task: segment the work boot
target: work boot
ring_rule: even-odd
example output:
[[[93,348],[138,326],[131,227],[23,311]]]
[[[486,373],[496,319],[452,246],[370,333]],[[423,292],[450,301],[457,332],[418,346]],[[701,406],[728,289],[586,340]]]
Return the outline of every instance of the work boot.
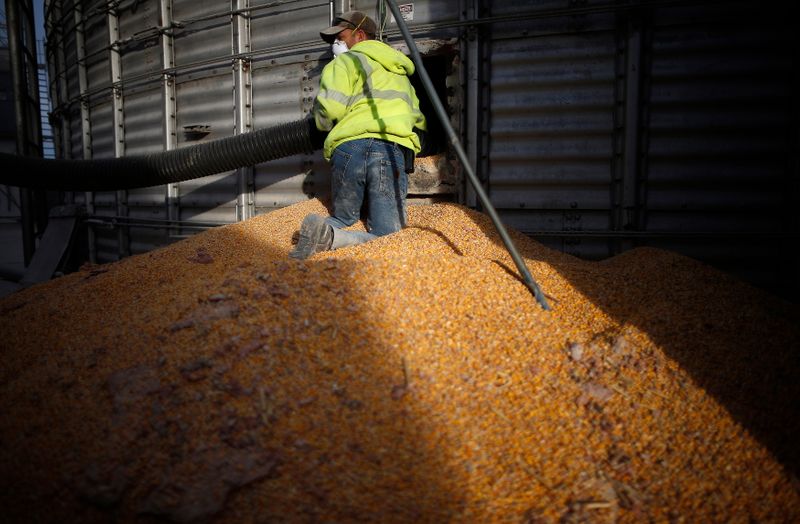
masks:
[[[329,250],[333,240],[333,231],[331,226],[327,224],[322,216],[313,214],[306,217],[303,221],[301,225],[298,242],[296,246],[288,256],[298,259],[305,259],[318,252]]]

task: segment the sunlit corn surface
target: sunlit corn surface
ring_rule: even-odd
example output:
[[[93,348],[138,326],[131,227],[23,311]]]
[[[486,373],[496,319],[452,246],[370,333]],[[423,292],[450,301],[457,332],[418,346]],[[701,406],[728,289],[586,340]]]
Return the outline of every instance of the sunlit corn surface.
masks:
[[[228,522],[797,522],[800,517],[798,480],[798,308],[695,261],[669,252],[642,247],[600,263],[583,261],[547,248],[511,230],[512,237],[553,309],[544,312],[520,278],[487,217],[454,204],[411,207],[409,228],[370,243],[296,261],[287,257],[293,235],[305,215],[327,211],[314,199],[237,224],[211,230],[160,250],[81,270],[0,300],[0,399],[0,500],[3,522]]]

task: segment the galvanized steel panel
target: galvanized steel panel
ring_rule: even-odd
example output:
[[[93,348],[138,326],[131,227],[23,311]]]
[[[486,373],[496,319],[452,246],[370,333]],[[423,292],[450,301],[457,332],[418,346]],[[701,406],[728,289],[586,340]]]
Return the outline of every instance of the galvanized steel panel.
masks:
[[[253,86],[253,123],[255,128],[259,129],[297,120],[304,116],[301,107],[304,98],[313,99],[318,85],[318,76],[315,80],[316,84],[309,80],[310,75],[307,70],[317,66],[312,62],[297,61],[292,63],[266,64],[254,67],[252,76]]]
[[[182,204],[180,210],[180,220],[187,221],[218,223],[230,223],[235,221],[235,201],[230,202],[228,206],[210,205],[204,202],[198,201],[196,206],[194,203]],[[232,175],[232,183],[236,184],[236,177]],[[185,233],[190,234],[196,232],[196,230],[190,230]]]
[[[112,105],[108,102],[91,107],[91,117],[92,121],[91,132],[92,158],[113,158],[115,155],[112,110]]]
[[[503,221],[506,226],[530,235],[543,244],[551,248],[582,258],[592,260],[600,260],[607,257],[610,247],[606,238],[589,235],[580,236],[585,231],[607,231],[609,227],[609,213],[581,210],[570,213],[563,210],[536,210],[532,212],[525,209],[506,209],[502,212]]]
[[[116,216],[116,193],[112,191],[105,191],[103,192],[97,192],[93,193],[95,211],[99,214],[107,216]]]
[[[583,34],[595,31],[614,31],[619,21],[617,10],[626,7],[607,2],[591,2],[591,5],[572,5],[566,6],[561,2],[555,8],[550,2],[543,4],[534,0],[529,0],[526,2],[498,3],[487,5],[482,17],[491,23],[491,35],[493,39]]]
[[[719,23],[711,33],[705,24],[688,21],[684,24],[656,28],[653,39],[651,83],[647,189],[649,210],[704,210],[708,212],[738,210],[778,211],[782,192],[787,189],[784,153],[791,148],[786,130],[790,127],[793,86],[787,80],[792,74],[791,40],[779,31],[765,36],[743,20],[739,24]],[[673,228],[669,221],[660,222],[657,215],[648,217],[648,228],[655,230]],[[749,228],[749,220],[743,216],[731,223],[727,229]],[[782,225],[777,221],[773,226],[779,230]]]
[[[181,182],[179,186],[180,203],[181,207],[185,206],[198,208],[230,207],[232,214],[235,207],[237,194],[237,176],[232,172],[219,174]],[[235,213],[225,220],[229,222],[235,221]]]
[[[572,220],[574,228],[609,227],[611,167],[614,128],[615,34],[606,30],[588,33],[543,35],[533,38],[504,38],[492,41],[489,52],[491,60],[490,101],[489,186],[491,200],[505,218],[515,209],[512,220],[527,230],[537,229],[525,223],[523,210],[530,210],[529,221],[536,221],[542,210],[562,210],[562,215],[580,215],[581,220]],[[539,223],[541,227],[563,229],[565,218],[559,220],[550,214],[551,218]]]
[[[701,243],[690,238],[655,239],[648,244],[675,250],[711,263],[763,285],[783,287],[792,280],[781,266],[791,260],[777,234],[793,226],[788,211],[798,194],[792,192],[792,174],[786,153],[795,149],[796,136],[788,131],[796,125],[795,51],[798,38],[779,23],[766,27],[751,19],[750,10],[730,6],[717,8],[663,10],[653,32],[650,80],[646,221],[648,231],[709,232]]]
[[[109,54],[110,41],[108,26],[105,13],[89,10],[92,14],[87,14],[87,8],[84,8],[85,21],[83,25],[88,83],[89,90],[94,91],[107,87],[110,81]],[[68,57],[67,63],[72,63]]]
[[[98,263],[106,263],[115,261],[119,259],[117,245],[117,237],[115,231],[105,230],[99,230],[95,229],[95,243]]]
[[[414,1],[398,0],[397,4],[401,7],[401,11],[409,10],[410,16],[406,18],[406,24],[411,28],[420,25],[457,21],[459,17],[459,10],[458,3],[453,1],[433,0]],[[377,2],[368,0],[355,0],[351,2],[353,9],[362,11],[380,23],[376,6]],[[398,30],[390,10],[386,8],[387,15],[385,25],[387,30]]]
[[[578,16],[581,12],[601,8],[614,7],[613,3],[608,0],[583,0],[572,2],[566,2],[563,0],[516,0],[512,2],[482,2],[485,6],[486,11],[490,11],[491,16],[509,16],[513,18],[519,17],[521,13],[563,13],[568,10]]]
[[[62,113],[61,118],[67,120],[70,131],[69,141],[70,145],[69,158],[79,159],[83,158],[83,144],[82,140],[83,132],[81,124],[80,113],[77,106],[73,106],[66,113]]]
[[[95,239],[96,255],[98,263],[107,263],[116,261],[120,259],[119,248],[119,239],[117,230],[109,229],[102,229],[94,228]],[[100,215],[105,213],[96,213]]]
[[[256,186],[255,200],[257,212],[261,213],[305,200],[313,197],[326,198],[330,195],[330,175],[328,165],[318,154],[313,157],[296,156],[259,165],[255,173]]]
[[[132,254],[142,253],[150,251],[161,246],[168,245],[171,241],[168,230],[163,228],[151,227],[130,228],[130,246]],[[141,209],[131,206],[129,216],[131,221],[138,221],[146,222],[156,220],[166,220],[166,209],[164,206]]]
[[[178,26],[174,31],[174,49],[176,66],[183,66],[203,62],[212,59],[223,59],[232,53],[231,38],[230,2],[221,2],[190,0],[173,0],[173,17]],[[222,60],[227,64],[231,60]]]
[[[274,2],[252,2],[250,14],[252,49],[257,52],[268,49],[294,45],[302,43],[318,47],[328,47],[319,37],[319,31],[329,26],[329,3],[316,0],[301,0],[293,2],[285,2],[278,4]]]
[[[130,247],[132,255],[146,253],[160,247],[166,246],[172,242],[168,235],[166,230],[160,229],[140,228],[130,227],[130,239],[131,237]]]
[[[66,82],[67,94],[70,100],[76,99],[80,94],[79,81],[77,67],[77,52],[74,33],[64,37],[65,53],[65,59],[64,70],[59,72],[63,74],[59,78],[59,82]]]
[[[182,130],[191,126],[201,125],[209,128],[210,133],[202,139],[205,141],[232,136],[234,127],[233,112],[233,80],[231,74],[222,74],[188,81],[179,81],[176,86],[178,114],[177,113],[178,141],[179,147],[196,142]]]
[[[163,150],[163,124],[164,116],[161,109],[162,95],[160,88],[125,95],[124,125],[125,131],[126,155],[139,155],[156,152]]]
[[[159,215],[166,212],[165,204],[166,186],[163,185],[144,188],[140,188],[128,190],[128,205],[133,217],[138,210],[145,214],[152,213],[158,213]],[[136,207],[140,207],[143,209],[137,210]],[[163,209],[155,209],[157,208],[165,208]]]
[[[160,24],[160,16],[158,2],[154,0],[135,2],[135,9],[121,11],[119,19],[119,30],[122,43],[120,47],[123,77],[129,79],[158,73],[162,67],[161,53],[159,45],[159,35],[156,29]]]
[[[152,34],[156,33],[161,21],[160,20],[159,0],[129,0],[120,2],[115,11],[119,16],[119,32],[120,38],[123,43],[131,43],[135,45],[141,42],[146,42],[150,40]]]
[[[178,147],[199,143],[182,131],[189,126],[206,126],[211,132],[201,141],[205,141],[232,136],[234,126],[233,103],[233,80],[231,75],[201,78],[196,80],[177,83],[177,108]],[[230,209],[226,211],[226,221],[230,222],[235,220],[235,207],[238,188],[236,176],[228,172],[186,181],[179,182],[180,207],[186,206],[196,208],[214,208],[222,206]]]

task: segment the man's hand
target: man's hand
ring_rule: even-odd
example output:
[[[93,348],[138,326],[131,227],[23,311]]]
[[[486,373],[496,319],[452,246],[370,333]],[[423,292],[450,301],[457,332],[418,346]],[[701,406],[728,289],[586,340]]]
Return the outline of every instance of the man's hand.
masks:
[[[310,138],[311,144],[314,150],[318,150],[323,148],[324,143],[328,133],[329,132],[321,131],[317,128],[315,121],[313,117],[309,117],[308,120]]]

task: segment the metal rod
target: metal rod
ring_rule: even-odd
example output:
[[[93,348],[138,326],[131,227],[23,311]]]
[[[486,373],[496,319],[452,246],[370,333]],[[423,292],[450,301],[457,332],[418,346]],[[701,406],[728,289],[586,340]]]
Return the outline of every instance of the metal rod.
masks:
[[[394,17],[404,39],[410,51],[419,76],[443,127],[447,132],[450,143],[457,153],[465,172],[483,207],[491,219],[506,248],[514,261],[525,283],[532,292],[542,308],[546,310],[550,309],[546,298],[533,278],[496,212],[488,197],[476,176],[455,131],[450,123],[447,113],[441,102],[422,62],[421,56],[400,12],[395,0],[385,0]]]
[[[5,0],[8,45],[14,100],[16,143],[16,151],[18,155],[27,156],[31,154],[29,139],[29,130],[27,114],[29,101],[23,56],[24,48],[23,38],[20,24],[23,19],[19,14],[18,10],[19,6],[17,0]],[[20,207],[24,266],[29,266],[35,251],[35,239],[34,192],[30,189],[20,187]]]

